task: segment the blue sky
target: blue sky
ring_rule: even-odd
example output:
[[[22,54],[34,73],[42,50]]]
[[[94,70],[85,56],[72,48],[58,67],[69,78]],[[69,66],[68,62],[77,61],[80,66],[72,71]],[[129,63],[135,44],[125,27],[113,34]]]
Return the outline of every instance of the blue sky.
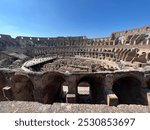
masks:
[[[0,34],[9,34],[13,36],[13,37],[22,35],[25,36],[40,36],[44,37],[44,36],[48,37],[61,36],[78,36],[83,35],[92,38],[109,36],[112,32],[126,29],[130,29],[138,27],[150,25],[150,0],[0,0]]]

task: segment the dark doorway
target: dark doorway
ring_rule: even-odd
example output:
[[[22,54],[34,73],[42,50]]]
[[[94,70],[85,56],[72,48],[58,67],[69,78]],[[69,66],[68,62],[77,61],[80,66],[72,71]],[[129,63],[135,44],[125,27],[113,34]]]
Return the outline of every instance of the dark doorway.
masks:
[[[33,93],[34,87],[32,82],[27,76],[23,75],[14,75],[11,80],[11,84],[13,95],[14,100],[21,101],[34,101],[34,98]]]
[[[114,82],[113,87],[113,92],[117,95],[119,102],[119,104],[144,104],[144,100],[142,94],[141,81],[134,77],[123,77]]]
[[[63,84],[65,81],[65,80],[61,74],[57,73],[48,73],[44,75],[43,75],[42,79],[43,91],[43,103],[50,104],[54,103],[55,102],[62,102],[63,98]]]
[[[77,84],[77,88],[78,92],[77,101],[79,103],[94,104],[100,104],[105,102],[104,99],[106,98],[104,98],[105,96],[104,91],[104,87],[102,78],[98,78],[94,76],[86,76],[82,78],[81,78]]]

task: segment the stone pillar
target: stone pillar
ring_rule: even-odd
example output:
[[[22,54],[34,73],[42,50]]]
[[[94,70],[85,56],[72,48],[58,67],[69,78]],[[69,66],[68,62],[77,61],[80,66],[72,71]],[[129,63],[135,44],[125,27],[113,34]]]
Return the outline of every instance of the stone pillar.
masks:
[[[68,93],[72,94],[76,94],[77,92],[76,83],[72,83],[68,85]]]
[[[149,39],[147,39],[146,44],[147,45],[149,45]]]
[[[115,45],[115,39],[113,42],[113,45]]]
[[[44,98],[43,96],[43,85],[41,79],[40,81],[40,76],[34,76],[36,77],[31,77],[34,78],[34,83],[33,81],[34,88],[33,92],[34,98],[34,100],[38,102],[42,102],[43,104],[45,96]],[[48,99],[48,94],[47,97]]]
[[[134,40],[133,43],[133,45],[136,45],[136,40]]]
[[[110,89],[111,91],[113,83],[113,78],[114,78],[113,74],[107,74],[105,78],[105,87],[106,89]]]
[[[117,106],[118,104],[118,97],[114,94],[112,90],[113,82],[113,78],[114,78],[113,74],[107,74],[105,80],[105,99],[107,103],[107,105],[112,106]]]
[[[71,77],[68,82],[68,92],[66,96],[66,102],[69,103],[76,103],[77,101],[77,92],[76,79],[75,77]]]

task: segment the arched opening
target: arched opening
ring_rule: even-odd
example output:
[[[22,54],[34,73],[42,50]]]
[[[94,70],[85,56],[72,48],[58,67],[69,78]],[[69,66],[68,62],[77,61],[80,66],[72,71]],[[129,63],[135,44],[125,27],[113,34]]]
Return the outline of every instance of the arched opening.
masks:
[[[104,87],[102,78],[98,78],[94,76],[86,76],[82,78],[78,81],[77,86],[77,94],[78,92],[77,98],[77,102],[80,103],[93,104],[97,104],[104,103],[105,101]]]
[[[77,89],[78,95],[78,103],[89,103],[90,105],[91,101],[90,88],[90,84],[86,82],[80,82],[78,85]]]
[[[34,101],[34,98],[33,93],[34,87],[32,82],[27,76],[23,75],[14,75],[11,79],[11,84],[13,95],[14,100],[19,101]]]
[[[5,100],[2,90],[3,86],[4,88],[6,84],[6,80],[3,74],[1,72],[0,75],[0,101],[4,101]]]
[[[130,76],[128,77],[124,77],[120,78],[114,82],[113,87],[113,89],[112,87],[114,93],[115,93],[118,98],[119,104],[143,104],[144,106],[145,102],[142,94],[141,81],[134,77],[130,77]]]
[[[64,99],[63,94],[64,94],[63,91],[63,84],[65,81],[64,76],[62,74],[55,72],[51,72],[53,73],[48,73],[44,74],[42,78],[43,92],[42,97],[43,95],[43,103],[50,104],[54,103],[55,102],[63,102],[63,97]]]

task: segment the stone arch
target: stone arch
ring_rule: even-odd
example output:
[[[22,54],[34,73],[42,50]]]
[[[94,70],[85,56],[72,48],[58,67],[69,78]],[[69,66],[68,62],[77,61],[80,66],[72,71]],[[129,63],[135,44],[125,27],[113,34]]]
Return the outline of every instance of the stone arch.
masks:
[[[105,102],[105,98],[104,85],[104,81],[102,77],[98,77],[90,75],[87,75],[82,77],[77,81],[77,85],[76,87],[77,91],[78,89],[79,84],[84,82],[85,83],[89,84],[89,98],[91,99],[87,99],[91,101],[87,103],[89,103],[98,104],[103,103]],[[78,94],[77,99],[78,104],[80,101],[79,102],[80,96],[79,98],[80,94],[79,96]]]
[[[90,84],[86,82],[82,81],[84,82],[80,82],[77,87],[77,99],[78,97],[77,102],[80,103],[91,103],[91,99],[90,95],[91,97],[90,92]]]
[[[34,101],[33,90],[34,90],[34,86],[31,80],[28,76],[20,74],[15,74],[17,75],[12,76],[10,85],[12,88],[13,96],[14,100],[19,101]]]
[[[123,51],[123,49],[121,49],[117,54],[117,58],[120,59],[120,56]]]
[[[126,58],[128,54],[129,52],[130,54],[130,49],[126,49],[128,50],[124,53],[123,59],[122,57],[123,61],[126,59]]]
[[[132,63],[135,62],[147,63],[146,54],[146,52],[141,52],[143,53],[138,55],[137,53],[137,56],[133,58]]]
[[[6,83],[6,80],[4,75],[0,72],[0,101],[4,101],[5,99],[3,95],[2,88],[5,87]]]
[[[118,54],[120,50],[121,49],[115,49],[115,51],[114,52]]]
[[[62,102],[63,98],[62,100],[63,94],[63,90],[62,85],[65,81],[65,79],[64,75],[58,72],[49,72],[45,73],[42,77],[42,83],[43,87],[42,85],[43,94],[42,92],[43,103],[51,104],[55,102]]]
[[[115,80],[112,87],[113,92],[115,93],[118,98],[119,104],[144,104],[142,105],[146,104],[146,102],[143,96],[141,85],[142,87],[142,85],[141,81],[136,77],[134,76],[130,76],[131,75],[127,76],[124,76]]]
[[[134,57],[136,57],[138,50],[139,49],[134,48],[136,49],[133,49],[128,53],[126,58],[125,61],[131,62],[132,61]]]
[[[120,54],[119,59],[123,60],[124,53],[126,53],[127,49],[124,49]]]

